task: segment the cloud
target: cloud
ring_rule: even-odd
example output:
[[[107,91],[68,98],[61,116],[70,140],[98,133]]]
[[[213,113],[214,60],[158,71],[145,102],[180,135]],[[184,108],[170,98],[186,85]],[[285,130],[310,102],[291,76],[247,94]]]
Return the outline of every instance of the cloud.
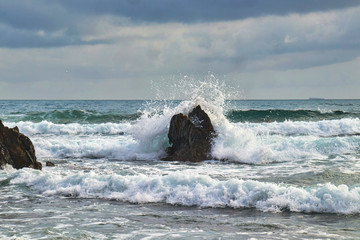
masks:
[[[292,69],[297,68],[301,69],[311,67],[318,66],[340,62],[349,61],[360,55],[360,37],[358,27],[360,23],[360,8],[353,8],[345,10],[304,14],[293,14],[285,16],[272,16],[228,22],[221,22],[209,24],[204,24],[198,27],[199,33],[194,26],[192,29],[193,35],[189,34],[189,38],[194,38],[196,42],[202,42],[204,38],[209,40],[208,47],[202,54],[198,54],[198,60],[203,63],[207,62],[217,66],[225,72],[232,69],[258,71],[264,69]]]
[[[1,32],[0,47],[18,48],[23,47],[52,47],[74,45],[93,44],[111,42],[108,38],[99,42],[86,39],[90,35],[94,35],[93,26],[106,19],[111,19],[113,24],[120,26],[129,26],[143,24],[183,23],[187,24],[242,20],[249,18],[254,18],[272,15],[303,14],[316,11],[326,11],[347,8],[360,5],[360,0],[339,1],[335,0],[319,0],[315,1],[309,0],[298,1],[280,0],[273,1],[263,0],[226,0],[222,1],[212,0],[185,0],[181,1],[173,0],[129,0],[125,1],[111,0],[104,1],[94,0],[55,0],[51,1],[41,0],[2,0],[0,4],[0,27]],[[205,46],[210,42],[201,42]]]
[[[273,79],[280,75],[282,80],[267,82],[272,86],[286,85],[289,89],[293,81],[305,88],[307,80],[315,68],[324,73],[315,75],[324,79],[328,77],[326,73],[337,66],[351,62],[360,56],[360,1],[312,1],[308,0],[300,1],[283,0],[273,1],[238,1],[188,0],[180,1],[166,0],[141,1],[55,0],[51,1],[39,0],[2,0],[0,4],[0,96],[16,96],[16,86],[23,86],[23,89],[33,89],[24,97],[31,98],[137,98],[149,97],[148,91],[150,82],[165,79],[176,82],[173,76],[188,75],[205,75],[210,71],[222,76],[231,76],[251,86],[242,76],[250,76],[251,81],[258,82],[254,86],[267,86],[265,79]],[[348,79],[349,85],[359,80],[352,75]],[[339,70],[348,70],[346,66]],[[290,75],[297,74],[297,79]]]
[[[292,43],[297,41],[297,37],[291,36],[288,34],[285,36],[284,43],[288,44],[291,43]]]
[[[110,14],[129,18],[132,20],[139,21],[163,23],[174,22],[183,23],[223,21],[236,20],[269,15],[285,15],[293,13],[298,13],[302,14],[317,11],[326,11],[356,6],[360,4],[359,0],[349,0],[345,1],[331,0],[304,0],[300,1],[294,0],[224,0],[220,1],[216,0],[184,0],[180,1],[176,0],[129,0],[125,1],[111,0],[106,1],[90,0],[58,0],[57,2],[72,12],[98,14]]]
[[[18,34],[19,43],[12,41],[12,46],[26,42],[28,46],[63,46],[58,50],[48,50],[58,56],[60,65],[62,61],[71,66],[71,73],[78,78],[89,79],[104,79],[120,77],[131,79],[147,79],[182,73],[189,74],[206,73],[210,71],[220,74],[230,74],[240,72],[271,70],[304,69],[335,63],[350,61],[360,55],[360,35],[358,28],[360,21],[360,7],[335,11],[303,14],[294,14],[283,16],[268,16],[243,20],[187,24],[178,23],[148,24],[132,24],[118,25],[119,19],[112,17],[102,18],[97,21],[91,22],[91,30],[86,30],[81,26],[83,36],[79,38],[68,33],[66,29],[55,32],[49,32],[45,30],[30,31],[19,30],[9,36]],[[43,58],[46,64],[54,62],[46,57],[48,51],[39,51],[30,53]],[[0,42],[4,42],[3,37],[9,35],[5,34],[0,36]],[[9,27],[2,32],[14,30]],[[66,48],[66,44],[77,47]],[[31,62],[31,57],[26,59]]]
[[[107,42],[105,41],[99,41],[85,40],[83,34],[89,31],[88,24],[90,25],[97,19],[83,15],[73,14],[59,4],[52,2],[41,0],[36,1],[32,0],[27,1],[13,0],[0,1],[0,47],[11,48],[40,48],[57,47],[73,45],[95,44]]]
[[[107,41],[92,40],[90,41],[83,40],[80,36],[73,35],[69,35],[66,29],[50,32],[42,30],[37,31],[24,29],[15,29],[5,25],[0,24],[0,33],[1,31],[0,40],[0,47],[11,48],[42,48],[57,47],[73,45],[77,45],[106,43]]]

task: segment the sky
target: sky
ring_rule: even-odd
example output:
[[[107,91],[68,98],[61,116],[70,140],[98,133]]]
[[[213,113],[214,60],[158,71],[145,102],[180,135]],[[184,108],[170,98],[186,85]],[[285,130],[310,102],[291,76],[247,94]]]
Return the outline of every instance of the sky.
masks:
[[[233,98],[248,99],[306,99],[310,97],[337,98],[360,98],[360,0],[203,0],[23,0],[0,0],[0,99],[150,99],[159,97],[159,90],[167,93],[186,77],[194,81],[206,81],[210,75],[240,93]]]

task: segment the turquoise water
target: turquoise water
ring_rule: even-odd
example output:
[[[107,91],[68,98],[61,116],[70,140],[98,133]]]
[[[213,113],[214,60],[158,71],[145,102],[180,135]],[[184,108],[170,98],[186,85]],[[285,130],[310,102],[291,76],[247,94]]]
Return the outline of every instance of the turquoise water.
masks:
[[[5,239],[287,239],[360,239],[360,225],[360,100],[223,100],[196,96],[188,100],[172,101],[26,101],[0,100],[0,118],[8,127],[16,126],[33,141],[38,159],[43,164],[50,159],[57,167],[44,167],[42,171],[27,169],[17,170],[7,167],[0,172],[0,238]],[[200,163],[164,162],[160,160],[168,146],[167,131],[171,116],[179,112],[188,113],[196,104],[200,104],[210,116],[217,134],[212,151],[213,159]]]

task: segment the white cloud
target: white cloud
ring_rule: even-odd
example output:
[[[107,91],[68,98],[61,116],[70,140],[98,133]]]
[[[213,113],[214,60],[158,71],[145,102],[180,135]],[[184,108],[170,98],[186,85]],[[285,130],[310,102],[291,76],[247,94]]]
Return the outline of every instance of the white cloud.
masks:
[[[291,37],[288,33],[285,37],[284,42],[285,43],[287,44],[292,43],[297,41],[297,37]]]
[[[37,35],[41,37],[45,36],[45,31],[41,30],[40,29],[37,33]]]

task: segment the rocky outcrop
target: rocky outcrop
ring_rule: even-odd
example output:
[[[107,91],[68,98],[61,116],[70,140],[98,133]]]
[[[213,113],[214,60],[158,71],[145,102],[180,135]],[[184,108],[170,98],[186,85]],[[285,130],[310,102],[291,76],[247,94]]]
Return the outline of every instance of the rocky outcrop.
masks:
[[[168,134],[169,142],[172,146],[167,149],[168,156],[162,160],[177,161],[186,161],[197,162],[212,158],[210,154],[212,142],[215,132],[210,119],[208,115],[203,111],[199,105],[191,111],[188,116],[181,114],[177,114],[172,117]]]
[[[54,163],[50,161],[46,161],[46,166],[49,167],[55,167],[55,164]]]
[[[26,167],[42,170],[42,164],[36,160],[35,151],[34,147],[31,141],[28,137],[21,133],[17,127],[11,128],[4,126],[0,119],[0,169],[6,164],[12,165],[14,168],[19,169]]]

